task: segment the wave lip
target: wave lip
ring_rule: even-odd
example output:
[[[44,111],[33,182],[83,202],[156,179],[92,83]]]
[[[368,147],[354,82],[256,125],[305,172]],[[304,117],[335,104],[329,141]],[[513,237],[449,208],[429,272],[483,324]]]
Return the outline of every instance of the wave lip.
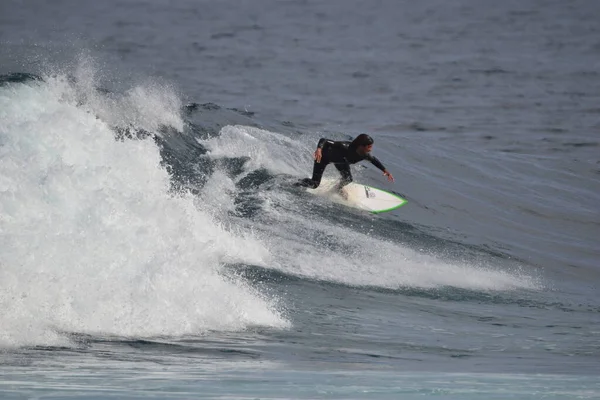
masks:
[[[278,310],[277,299],[269,298],[244,282],[221,276],[222,264],[234,262],[264,263],[270,252],[250,233],[224,228],[187,193],[170,193],[170,177],[163,166],[158,147],[150,140],[117,141],[111,127],[123,118],[114,110],[130,107],[139,111],[131,122],[151,120],[143,129],[154,131],[161,125],[171,126],[181,118],[173,114],[173,95],[157,87],[132,89],[122,98],[103,99],[93,88],[93,80],[70,81],[62,74],[39,81],[0,88],[0,256],[0,308],[4,311],[0,317],[0,346],[63,344],[68,341],[59,332],[103,333],[124,336],[178,335],[213,330],[240,330],[255,325],[286,327],[289,323]]]

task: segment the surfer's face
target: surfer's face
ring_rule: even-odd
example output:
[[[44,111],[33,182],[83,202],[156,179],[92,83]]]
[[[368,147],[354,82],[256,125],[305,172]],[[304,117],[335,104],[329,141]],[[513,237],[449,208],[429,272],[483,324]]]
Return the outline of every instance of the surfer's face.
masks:
[[[358,145],[357,150],[360,155],[364,155],[370,153],[373,147],[373,144],[368,144],[370,145],[365,145],[359,146]]]

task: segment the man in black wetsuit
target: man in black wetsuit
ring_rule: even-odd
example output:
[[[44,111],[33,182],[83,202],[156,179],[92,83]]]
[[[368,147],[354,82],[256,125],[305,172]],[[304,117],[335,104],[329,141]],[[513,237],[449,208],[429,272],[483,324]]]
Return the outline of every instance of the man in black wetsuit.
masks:
[[[333,141],[323,138],[319,140],[317,148],[314,154],[315,160],[312,179],[308,178],[301,180],[297,185],[312,188],[317,188],[321,181],[324,170],[329,163],[333,163],[340,173],[342,178],[338,186],[339,190],[352,181],[352,177],[350,165],[366,159],[382,171],[389,181],[393,182],[394,178],[378,159],[370,154],[373,146],[373,140],[368,134],[359,134],[352,142],[346,141]]]

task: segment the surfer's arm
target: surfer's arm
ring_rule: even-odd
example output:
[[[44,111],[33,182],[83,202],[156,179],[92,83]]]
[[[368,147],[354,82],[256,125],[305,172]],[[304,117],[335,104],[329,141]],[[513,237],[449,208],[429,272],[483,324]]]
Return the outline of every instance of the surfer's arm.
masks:
[[[387,177],[389,181],[393,182],[394,180],[393,176],[392,175],[377,158],[369,154],[366,157],[368,161],[369,161],[375,166],[383,172],[383,176],[384,175]]]
[[[336,142],[333,141],[325,138],[321,138],[317,144],[317,148],[314,154],[314,158],[317,163],[320,163],[321,161],[323,149],[330,146],[334,146]]]
[[[366,159],[379,169],[384,172],[386,171],[386,169],[382,163],[375,157],[369,154],[367,154],[366,157]]]
[[[322,158],[322,151],[326,144],[331,143],[331,141],[325,138],[321,138],[318,143],[317,145],[317,149],[315,150],[314,157],[316,163],[320,163]]]
[[[324,149],[326,145],[330,145],[335,142],[332,141],[332,140],[324,138],[321,138],[318,143],[317,148],[318,149]]]

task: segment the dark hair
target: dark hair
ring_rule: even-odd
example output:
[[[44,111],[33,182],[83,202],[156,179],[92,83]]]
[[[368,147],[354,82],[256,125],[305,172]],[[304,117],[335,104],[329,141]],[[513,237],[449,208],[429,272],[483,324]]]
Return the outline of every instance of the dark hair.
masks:
[[[350,146],[350,147],[355,148],[359,146],[365,146],[370,145],[374,143],[374,141],[371,136],[368,135],[363,133],[363,134],[358,135],[352,142]]]

